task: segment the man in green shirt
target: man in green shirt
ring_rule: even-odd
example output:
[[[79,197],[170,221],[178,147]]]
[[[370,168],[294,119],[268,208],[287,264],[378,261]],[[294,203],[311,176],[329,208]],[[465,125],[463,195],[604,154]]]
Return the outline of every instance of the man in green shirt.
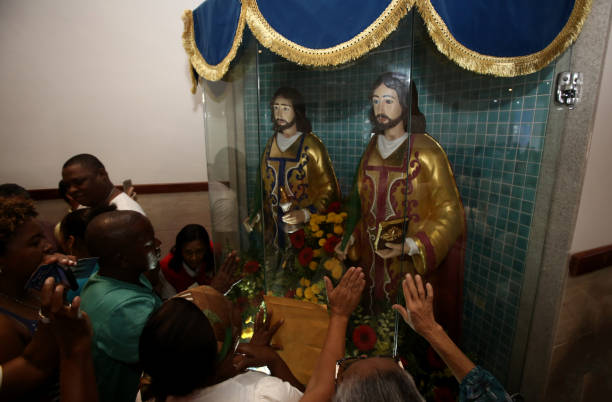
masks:
[[[115,211],[100,214],[89,224],[86,233],[86,242],[91,254],[99,257],[99,272],[91,277],[81,292],[82,308],[89,315],[94,331],[92,350],[100,401],[134,401],[137,393],[140,374],[138,347],[140,334],[150,314],[161,305],[161,301],[153,292],[151,283],[143,275],[146,271],[156,269],[158,262],[156,250],[159,243],[155,238],[153,228],[149,220],[140,213],[132,211]]]

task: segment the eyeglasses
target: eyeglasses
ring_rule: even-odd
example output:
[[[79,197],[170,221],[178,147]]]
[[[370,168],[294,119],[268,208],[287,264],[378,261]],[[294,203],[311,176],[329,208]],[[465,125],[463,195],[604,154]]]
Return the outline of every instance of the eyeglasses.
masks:
[[[401,361],[399,356],[385,355],[379,355],[373,356],[362,355],[354,357],[346,357],[341,359],[336,362],[335,379],[336,386],[342,381],[342,376],[345,371],[353,364],[358,361],[366,359],[375,357],[382,358],[388,358],[394,360],[398,364],[400,368],[405,369]]]

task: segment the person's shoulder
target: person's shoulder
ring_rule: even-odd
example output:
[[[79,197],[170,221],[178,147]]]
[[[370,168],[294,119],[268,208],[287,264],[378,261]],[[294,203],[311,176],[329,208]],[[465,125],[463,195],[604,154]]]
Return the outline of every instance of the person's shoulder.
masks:
[[[111,200],[110,204],[117,206],[117,210],[130,210],[138,212],[146,216],[146,214],[138,202],[129,197],[125,192],[121,192],[121,193]]]
[[[254,390],[255,400],[279,400],[291,402],[292,401],[299,401],[303,395],[303,393],[289,383],[271,375],[266,375],[262,373],[258,373],[263,375],[256,378],[255,388]]]

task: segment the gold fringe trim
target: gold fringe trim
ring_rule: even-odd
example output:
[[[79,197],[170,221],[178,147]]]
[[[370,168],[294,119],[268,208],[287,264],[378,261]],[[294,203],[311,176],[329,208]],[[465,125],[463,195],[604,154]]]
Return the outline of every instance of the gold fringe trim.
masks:
[[[231,63],[235,57],[239,47],[242,41],[244,28],[246,23],[246,14],[244,4],[242,4],[238,24],[231,49],[221,62],[216,65],[212,65],[208,64],[196,46],[193,24],[193,15],[191,10],[185,10],[182,16],[184,26],[184,30],[182,36],[183,46],[188,55],[190,63],[198,74],[208,80],[213,81],[219,81],[227,72]],[[197,78],[192,74],[192,87],[191,92],[195,93],[197,85]]]
[[[414,0],[393,0],[378,18],[364,30],[350,40],[329,48],[319,49],[312,49],[297,44],[289,40],[272,28],[262,15],[255,0],[243,0],[243,4],[246,4],[247,12],[247,24],[259,42],[267,48],[285,58],[298,64],[313,66],[336,66],[358,58],[377,46],[391,33],[396,29],[399,22],[407,13]]]
[[[553,41],[545,48],[538,52],[523,56],[511,57],[498,57],[483,55],[467,48],[457,41],[450,32],[442,19],[437,13],[429,0],[416,0],[415,2],[426,24],[429,33],[439,51],[463,68],[482,74],[489,74],[502,77],[511,77],[529,74],[539,70],[546,66],[562,53],[576,40],[591,9],[592,0],[576,0],[571,14],[565,26]]]

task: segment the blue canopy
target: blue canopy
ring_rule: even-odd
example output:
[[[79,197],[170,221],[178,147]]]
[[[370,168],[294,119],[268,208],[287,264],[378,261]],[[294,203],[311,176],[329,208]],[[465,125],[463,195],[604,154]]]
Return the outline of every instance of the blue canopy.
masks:
[[[193,11],[187,10],[183,16],[185,27],[183,38],[184,46],[197,73],[209,80],[220,80],[227,71],[241,43],[244,28],[247,24],[260,43],[281,56],[296,63],[313,66],[334,66],[356,59],[379,45],[397,26],[400,20],[414,4],[427,24],[428,31],[440,51],[463,67],[476,72],[501,76],[514,76],[530,73],[544,67],[560,54],[576,39],[590,9],[592,0],[515,0],[511,2],[500,0],[291,0],[207,0]]]

